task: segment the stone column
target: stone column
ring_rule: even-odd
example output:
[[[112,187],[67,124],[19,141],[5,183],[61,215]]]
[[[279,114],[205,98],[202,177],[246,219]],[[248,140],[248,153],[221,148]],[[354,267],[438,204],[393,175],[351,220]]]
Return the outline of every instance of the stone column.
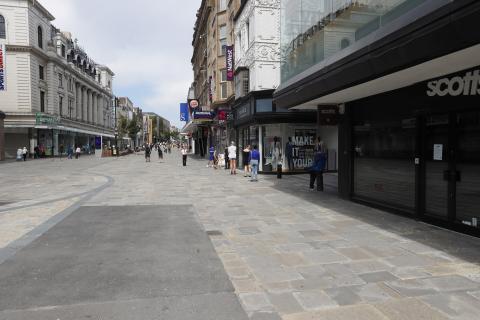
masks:
[[[87,121],[88,121],[87,115],[88,101],[87,93],[87,89],[88,88],[84,87],[82,89],[82,120],[86,122]]]
[[[81,89],[79,83],[76,83],[75,86],[75,117],[73,117],[77,120],[80,120],[81,100]]]
[[[4,114],[1,110],[0,113],[0,161],[3,161],[5,158],[5,141],[4,126],[5,112]]]
[[[98,97],[99,97],[97,93],[95,93],[94,96],[93,113],[93,121],[95,125],[97,125],[99,124],[98,117],[98,107],[99,109],[98,102]]]

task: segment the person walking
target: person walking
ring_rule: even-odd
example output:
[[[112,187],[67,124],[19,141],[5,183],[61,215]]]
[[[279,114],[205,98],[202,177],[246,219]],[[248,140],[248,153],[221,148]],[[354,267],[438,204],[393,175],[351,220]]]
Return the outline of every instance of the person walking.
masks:
[[[290,137],[288,137],[288,141],[285,148],[285,154],[287,159],[289,172],[293,172],[294,171],[293,152],[293,148],[294,146],[292,142],[292,138]]]
[[[150,145],[147,145],[145,149],[145,156],[146,162],[150,162],[150,160],[151,150]]]
[[[183,166],[186,166],[187,164],[187,150],[186,146],[182,145],[181,150]]]
[[[251,177],[251,181],[258,181],[258,170],[260,158],[260,154],[258,150],[256,144],[255,146],[254,144],[253,149],[250,154]]]
[[[310,183],[309,187],[313,192],[314,188],[315,180],[317,181],[317,191],[322,191],[324,190],[323,179],[323,172],[325,167],[326,161],[326,154],[320,150],[316,150],[314,155],[313,164],[312,166],[308,168],[308,170],[310,174]]]
[[[163,159],[163,154],[161,146],[158,146],[157,148],[158,156],[159,160]]]
[[[26,161],[27,159],[28,151],[26,147],[25,146],[22,150],[22,155],[23,161]]]
[[[243,159],[244,173],[244,177],[251,176],[250,161],[250,156],[251,150],[250,145],[247,145],[245,149],[243,149]]]
[[[212,168],[214,166],[215,154],[215,150],[214,146],[211,146],[209,149],[209,161],[207,165],[207,167],[210,167],[211,164]]]
[[[80,146],[77,146],[75,154],[75,158],[78,159],[79,159],[79,158],[81,154],[81,150]]]
[[[232,175],[236,175],[236,158],[237,148],[234,141],[232,141],[230,146],[228,148],[228,155],[230,163],[230,174]]]
[[[67,149],[67,157],[68,159],[72,159],[73,155],[73,150],[71,146],[69,145]]]
[[[229,159],[228,154],[228,147],[225,147],[224,153],[225,163],[225,170],[229,169],[230,167]]]

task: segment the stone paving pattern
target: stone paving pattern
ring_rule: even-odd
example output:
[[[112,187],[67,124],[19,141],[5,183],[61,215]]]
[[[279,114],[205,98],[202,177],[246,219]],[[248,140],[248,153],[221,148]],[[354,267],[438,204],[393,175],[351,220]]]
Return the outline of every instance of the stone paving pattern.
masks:
[[[206,168],[206,161],[189,158],[187,167],[182,167],[179,155],[175,152],[161,161],[153,157],[151,163],[145,163],[142,155],[133,155],[118,159],[83,158],[79,160],[0,164],[0,179],[9,183],[0,185],[0,202],[14,202],[0,207],[0,220],[3,225],[23,215],[20,206],[50,203],[59,213],[65,206],[65,200],[55,200],[65,195],[75,202],[78,196],[82,206],[143,205],[194,205],[198,220],[207,231],[241,302],[250,319],[260,320],[281,319],[295,320],[312,319],[391,319],[480,319],[480,240],[340,199],[328,187],[325,193],[308,191],[306,176],[285,176],[280,181],[274,176],[260,176],[260,182],[252,183],[240,173],[232,177],[227,170]],[[1,244],[23,236],[27,230],[44,220],[38,217],[26,217],[24,223],[30,226],[15,227]],[[106,182],[106,176],[113,180],[112,185],[86,199],[81,195]],[[30,186],[29,181],[35,176],[35,187]],[[48,176],[45,181],[37,176]]]

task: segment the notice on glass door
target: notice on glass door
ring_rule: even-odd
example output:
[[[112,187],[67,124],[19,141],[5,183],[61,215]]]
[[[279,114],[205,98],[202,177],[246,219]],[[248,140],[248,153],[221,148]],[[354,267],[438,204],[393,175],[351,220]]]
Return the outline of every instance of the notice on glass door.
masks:
[[[433,160],[439,160],[439,161],[443,160],[443,144],[434,144],[433,149]]]

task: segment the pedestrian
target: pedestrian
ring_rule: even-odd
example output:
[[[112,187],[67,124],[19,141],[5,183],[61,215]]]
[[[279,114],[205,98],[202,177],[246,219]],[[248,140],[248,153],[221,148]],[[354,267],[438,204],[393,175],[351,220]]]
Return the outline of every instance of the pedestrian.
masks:
[[[78,159],[79,159],[79,158],[81,154],[81,150],[80,146],[77,146],[75,154],[75,158]]]
[[[147,145],[145,149],[145,156],[146,162],[150,162],[150,158],[151,150],[150,145]]]
[[[244,177],[251,176],[250,163],[250,156],[251,150],[250,145],[247,145],[245,149],[243,149],[243,159],[244,173]]]
[[[230,146],[228,148],[228,156],[230,164],[230,171],[231,175],[236,175],[236,158],[237,148],[234,141],[232,141]]]
[[[292,142],[292,138],[290,137],[288,137],[288,141],[285,148],[285,153],[287,160],[288,164],[288,168],[289,172],[293,172],[294,171],[293,152],[293,148],[294,146]]]
[[[317,180],[317,191],[322,191],[324,190],[323,181],[323,172],[325,167],[326,161],[326,157],[325,153],[320,150],[316,150],[314,155],[313,164],[312,166],[307,168],[310,174],[310,184],[309,186],[311,191],[315,190],[314,189],[315,180]]]
[[[17,150],[16,157],[16,161],[22,161],[23,157],[23,152],[22,148],[18,148]]]
[[[171,150],[172,146],[171,143],[169,143],[167,148],[168,150],[168,154],[171,154]]]
[[[59,148],[60,156],[60,158],[62,158],[64,151],[64,146],[62,143]]]
[[[229,169],[230,167],[229,159],[228,154],[228,147],[225,147],[224,153],[225,163],[225,170]]]
[[[73,155],[73,150],[71,146],[69,145],[67,149],[67,157],[68,159],[72,159]]]
[[[186,146],[182,145],[181,150],[183,165],[184,166],[188,165],[187,164],[187,150]]]
[[[214,163],[215,151],[215,150],[214,146],[211,146],[209,149],[209,161],[207,165],[207,169],[211,164],[213,168]]]
[[[159,146],[157,149],[159,160],[163,159],[163,155],[162,148]]]
[[[39,159],[40,157],[40,150],[38,146],[35,146],[34,149],[34,159]]]
[[[255,146],[254,144],[253,149],[250,154],[251,177],[251,181],[258,181],[258,170],[260,158],[260,154],[258,150],[256,144]]]
[[[23,162],[24,161],[28,160],[27,159],[28,151],[26,147],[24,147],[22,151]]]

